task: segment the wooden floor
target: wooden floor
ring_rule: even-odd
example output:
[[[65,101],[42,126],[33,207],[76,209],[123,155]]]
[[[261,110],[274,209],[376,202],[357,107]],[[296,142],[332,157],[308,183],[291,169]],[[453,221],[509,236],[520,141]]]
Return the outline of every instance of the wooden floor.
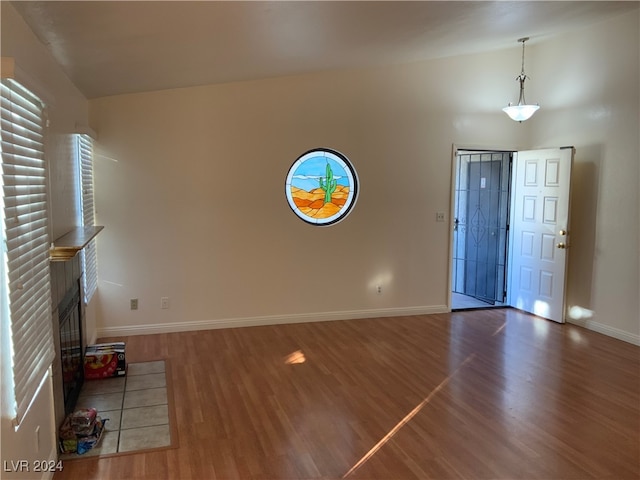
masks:
[[[129,362],[167,359],[173,390],[178,448],[149,453],[67,462],[54,479],[321,479],[636,479],[640,478],[640,348],[575,326],[555,324],[508,308],[435,315],[300,324],[127,337],[127,353]]]

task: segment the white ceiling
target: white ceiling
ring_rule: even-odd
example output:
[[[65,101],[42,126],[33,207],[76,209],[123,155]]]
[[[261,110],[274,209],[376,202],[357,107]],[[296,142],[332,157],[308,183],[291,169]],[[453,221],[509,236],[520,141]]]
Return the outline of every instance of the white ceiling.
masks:
[[[638,1],[498,2],[478,1],[463,2],[441,1],[199,1],[67,1],[19,1],[12,4],[86,97],[91,98],[127,93],[263,78],[328,70],[368,67],[511,48],[520,49],[517,38],[531,36],[528,46],[545,37],[576,29],[627,12],[638,14]]]

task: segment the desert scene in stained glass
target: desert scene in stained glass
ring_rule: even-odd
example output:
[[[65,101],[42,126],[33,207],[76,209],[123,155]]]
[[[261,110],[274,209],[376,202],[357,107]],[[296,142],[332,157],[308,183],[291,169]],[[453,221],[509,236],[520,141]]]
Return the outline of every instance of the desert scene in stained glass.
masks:
[[[353,188],[354,177],[342,159],[325,151],[316,151],[302,157],[293,165],[289,174],[287,186],[289,203],[298,216],[312,223],[322,224],[324,220],[328,221],[338,219],[342,209],[348,210],[353,200]],[[303,217],[309,217],[308,220]]]

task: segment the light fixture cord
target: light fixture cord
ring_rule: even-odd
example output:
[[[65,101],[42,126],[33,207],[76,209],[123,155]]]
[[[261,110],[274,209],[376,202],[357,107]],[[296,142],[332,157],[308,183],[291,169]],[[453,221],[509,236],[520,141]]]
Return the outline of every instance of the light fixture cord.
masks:
[[[524,83],[527,77],[524,70],[525,46],[526,39],[522,39],[522,60],[521,71],[520,75],[516,79],[520,84],[520,91],[518,105],[526,105],[526,101],[524,95]]]

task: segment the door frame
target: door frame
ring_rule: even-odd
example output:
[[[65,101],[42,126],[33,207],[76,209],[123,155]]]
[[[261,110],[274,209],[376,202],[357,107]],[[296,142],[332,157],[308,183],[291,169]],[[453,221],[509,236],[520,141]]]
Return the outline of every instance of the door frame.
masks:
[[[486,152],[504,152],[515,153],[519,150],[525,150],[527,147],[504,147],[492,147],[486,146],[458,144],[452,144],[451,159],[451,171],[449,216],[448,223],[449,227],[448,236],[448,246],[447,250],[448,254],[447,294],[447,308],[450,313],[452,306],[452,288],[451,288],[453,276],[453,230],[454,226],[453,215],[455,211],[455,197],[456,175],[456,155],[458,150]],[[507,252],[507,265],[505,274],[507,278],[510,273],[510,268],[508,260],[508,250]],[[512,177],[512,173],[510,170],[509,175],[509,182],[511,185]]]
[[[569,165],[569,179],[566,203],[567,209],[567,218],[566,231],[570,231],[571,187],[571,169],[575,155],[575,146],[526,148],[504,149],[500,148],[470,147],[458,145],[452,144],[451,163],[450,206],[450,212],[455,212],[455,197],[457,154],[458,150],[473,151],[492,151],[509,152],[516,155],[520,152],[541,152],[545,150],[571,150],[571,157]],[[513,231],[509,229],[507,242],[507,254],[505,274],[507,291],[506,292],[506,305],[513,306],[512,278],[513,274],[512,269],[513,264],[512,259],[513,251],[512,247]],[[447,277],[447,309],[451,312],[452,300],[453,254],[453,230],[454,226],[453,215],[450,214],[449,222],[448,247],[448,255],[449,269]],[[566,297],[568,261],[565,255],[565,263],[563,268],[562,311],[560,318],[555,318],[552,314],[548,319],[561,323],[566,323]],[[513,195],[517,193],[514,189],[514,176],[515,164],[509,171],[510,197],[509,202],[508,225],[513,224]],[[565,248],[564,244],[558,243],[556,248]],[[560,231],[561,236],[567,234]],[[525,308],[526,311],[535,312]]]

